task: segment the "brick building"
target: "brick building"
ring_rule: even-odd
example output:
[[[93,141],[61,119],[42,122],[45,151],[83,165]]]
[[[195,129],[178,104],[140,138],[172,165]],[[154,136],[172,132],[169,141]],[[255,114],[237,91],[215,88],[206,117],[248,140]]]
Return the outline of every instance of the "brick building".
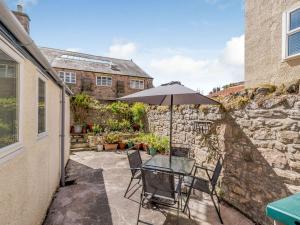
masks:
[[[95,97],[97,99],[101,101],[112,101],[123,96],[152,87],[153,78],[145,72],[131,60],[126,60],[104,57],[57,49],[42,47],[41,50],[60,77],[70,88],[75,94],[77,93],[84,92]]]

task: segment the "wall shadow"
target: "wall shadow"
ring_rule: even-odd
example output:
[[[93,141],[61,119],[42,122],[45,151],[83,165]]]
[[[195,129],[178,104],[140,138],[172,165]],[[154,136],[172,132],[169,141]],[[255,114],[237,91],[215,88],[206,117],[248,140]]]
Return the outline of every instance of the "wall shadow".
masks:
[[[273,168],[258,149],[231,116],[227,114],[226,117],[226,129],[224,137],[225,145],[223,173],[221,187],[223,194],[223,198],[232,205],[238,209],[251,219],[260,224],[272,224],[271,220],[265,216],[265,208],[267,204],[273,201],[287,196],[291,194],[285,185],[286,180],[284,178],[277,175]]]
[[[74,184],[59,188],[48,211],[47,216],[43,224],[44,225],[53,225],[76,224],[99,224],[112,225],[112,217],[105,186],[102,169],[94,169],[69,159],[66,169],[66,180],[68,184],[72,180],[74,179]]]

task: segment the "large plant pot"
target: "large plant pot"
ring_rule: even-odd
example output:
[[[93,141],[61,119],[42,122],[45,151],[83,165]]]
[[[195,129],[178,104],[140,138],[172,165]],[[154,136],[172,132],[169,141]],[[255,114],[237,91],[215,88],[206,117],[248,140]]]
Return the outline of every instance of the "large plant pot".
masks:
[[[109,150],[117,150],[118,144],[104,144],[104,147],[106,151]]]
[[[82,125],[74,125],[74,133],[79,134],[82,132]]]
[[[154,156],[157,152],[158,151],[154,148],[149,148],[149,152],[151,156]]]
[[[124,150],[125,150],[126,146],[126,143],[120,142],[119,145],[119,149]]]
[[[143,146],[142,149],[147,152],[148,148],[148,145],[144,143],[141,145]]]

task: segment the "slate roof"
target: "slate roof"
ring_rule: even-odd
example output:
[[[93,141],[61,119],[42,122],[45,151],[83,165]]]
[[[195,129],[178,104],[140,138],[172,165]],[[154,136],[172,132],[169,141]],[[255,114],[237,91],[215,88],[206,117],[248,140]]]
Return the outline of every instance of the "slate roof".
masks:
[[[59,49],[55,49],[51,48],[41,47],[40,50],[45,56],[48,60],[52,67],[59,68],[72,69],[76,70],[98,72],[112,74],[132,76],[136,77],[153,78],[150,76],[131,60],[127,60],[105,57],[92,55],[88,54],[69,51]]]

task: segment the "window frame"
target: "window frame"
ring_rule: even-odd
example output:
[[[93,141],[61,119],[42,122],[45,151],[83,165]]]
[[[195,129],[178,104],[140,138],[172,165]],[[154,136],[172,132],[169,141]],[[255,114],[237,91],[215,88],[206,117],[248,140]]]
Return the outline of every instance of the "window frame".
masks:
[[[96,86],[98,86],[111,87],[113,83],[113,78],[110,76],[96,76]],[[111,80],[111,81],[110,85],[106,84],[107,85],[103,85],[102,80],[103,78],[107,78],[105,79],[110,78]],[[98,83],[98,79],[99,77],[101,81],[99,85]]]
[[[48,136],[48,118],[47,120],[48,112],[48,98],[47,100],[48,93],[47,82],[48,78],[46,78],[39,70],[37,73],[36,90],[36,129],[37,139],[39,140],[47,136]],[[39,119],[39,112],[38,114],[39,106],[39,80],[41,80],[44,82],[45,86],[45,131],[39,133],[38,127]]]
[[[23,130],[24,102],[23,104],[24,99],[23,98],[24,94],[23,88],[24,90],[24,71],[25,59],[23,55],[18,52],[10,43],[1,36],[0,37],[0,47],[1,51],[2,51],[14,60],[18,64],[16,69],[17,71],[18,78],[17,95],[18,100],[17,101],[17,107],[18,113],[17,111],[18,123],[18,142],[12,144],[4,147],[0,148],[0,165],[11,159],[15,157],[24,151],[23,142]]]
[[[290,30],[291,20],[290,22],[291,14],[293,12],[300,9],[300,3],[297,3],[295,6],[290,9],[286,11],[282,14],[282,61],[283,61],[300,57],[300,52],[292,55],[289,55],[289,45],[288,41],[290,36],[297,33],[300,33],[300,26],[297,28]]]
[[[131,79],[130,82],[130,85],[129,85],[131,89],[144,90],[145,88],[145,81],[141,79]],[[132,82],[139,82],[139,87],[137,88],[132,86],[132,84],[131,86]],[[142,82],[142,89],[140,86],[140,82]]]
[[[59,78],[66,84],[76,84],[77,82],[77,77],[76,72],[72,71],[59,71],[58,74]],[[66,82],[66,73],[69,73],[69,76],[70,82]],[[72,75],[74,75],[75,81],[76,82],[72,82]],[[61,73],[63,73],[63,79],[60,77]]]

